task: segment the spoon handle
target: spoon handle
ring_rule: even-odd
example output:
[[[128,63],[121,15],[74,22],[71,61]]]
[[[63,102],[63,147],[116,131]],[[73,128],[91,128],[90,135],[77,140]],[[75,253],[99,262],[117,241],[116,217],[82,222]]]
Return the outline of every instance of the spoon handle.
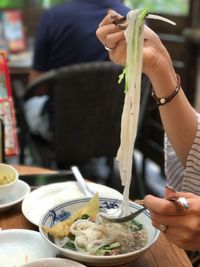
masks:
[[[148,208],[145,207],[143,208],[142,208],[138,210],[137,211],[132,213],[128,215],[127,216],[114,218],[113,216],[113,218],[104,216],[102,214],[102,218],[103,217],[110,221],[111,222],[113,222],[120,223],[129,221],[135,218],[136,217],[145,210]]]
[[[85,180],[82,176],[77,166],[72,166],[71,169],[77,181],[78,185],[80,189],[84,194],[85,196],[90,197],[93,195],[90,193]]]

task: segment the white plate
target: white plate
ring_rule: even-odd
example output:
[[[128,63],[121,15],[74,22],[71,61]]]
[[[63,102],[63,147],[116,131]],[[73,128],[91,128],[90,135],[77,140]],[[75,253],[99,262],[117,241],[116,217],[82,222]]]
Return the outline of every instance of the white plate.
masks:
[[[17,267],[34,260],[51,257],[55,257],[58,251],[47,243],[41,236],[39,232],[29,230],[17,229],[10,230],[6,230],[0,231],[0,267]]]
[[[0,200],[0,212],[2,212],[10,208],[14,205],[22,201],[25,197],[30,191],[30,186],[26,183],[24,181],[18,180],[12,192],[5,197],[4,199]]]
[[[64,182],[51,184],[43,186],[33,191],[25,197],[22,203],[22,211],[25,217],[32,223],[39,226],[39,222],[43,214],[53,207],[69,200],[71,200],[84,197],[83,193],[79,189],[77,183],[78,182],[70,181],[68,182]],[[99,184],[88,182],[88,185],[93,192],[99,192],[100,197],[110,197],[118,199],[122,199],[123,197],[121,193],[109,187]]]
[[[77,262],[71,260],[58,258],[46,258],[48,259],[43,259],[34,261],[30,263],[26,264],[20,267],[86,267],[86,266]]]

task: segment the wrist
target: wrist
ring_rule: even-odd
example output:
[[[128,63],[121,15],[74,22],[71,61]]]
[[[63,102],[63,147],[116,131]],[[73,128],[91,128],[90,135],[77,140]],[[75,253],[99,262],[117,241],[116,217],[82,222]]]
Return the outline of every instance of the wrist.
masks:
[[[155,79],[151,79],[153,89],[157,96],[157,97],[162,98],[164,98],[171,94],[174,90],[175,87],[176,89],[177,83],[177,77],[175,73],[168,75],[162,75],[160,72]]]
[[[181,82],[180,77],[177,73],[176,75],[177,79],[177,84],[176,88],[171,92],[173,93],[170,93],[167,97],[163,97],[159,98],[156,94],[154,90],[152,90],[152,96],[156,102],[158,106],[161,106],[166,104],[172,101],[173,99],[178,93],[181,88]]]
[[[151,82],[153,88],[156,94],[159,98],[166,97],[172,93],[177,84],[177,77],[174,69],[172,63],[171,59],[168,53],[164,52],[162,53],[158,53],[154,59],[151,58],[151,64],[145,64],[149,67],[146,69],[145,74],[147,75]]]
[[[149,74],[148,76],[150,80],[154,91],[157,96],[157,97],[161,98],[165,97],[164,98],[171,94],[173,92],[177,85],[177,76],[174,70],[172,65],[166,64],[166,62],[160,62],[159,66],[155,66]]]

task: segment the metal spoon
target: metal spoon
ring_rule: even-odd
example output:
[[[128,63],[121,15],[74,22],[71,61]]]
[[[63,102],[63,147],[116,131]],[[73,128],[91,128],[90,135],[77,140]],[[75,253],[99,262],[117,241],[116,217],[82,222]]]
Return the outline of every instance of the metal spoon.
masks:
[[[85,180],[79,170],[77,166],[71,166],[72,173],[73,173],[75,177],[79,187],[82,192],[85,196],[90,197],[94,195],[93,191],[92,193],[88,186]]]
[[[123,212],[122,209],[116,209],[116,213],[114,210],[113,214],[110,213],[106,214],[105,212],[100,214],[101,216],[111,222],[117,222],[117,223],[129,221],[136,217],[137,216],[141,213],[146,209],[148,209],[145,207],[143,208],[142,208],[137,211],[130,214],[126,216],[123,216]],[[171,197],[167,197],[166,200],[172,201],[181,205],[184,209],[188,209],[189,208],[189,204],[187,200],[183,197],[177,198],[176,200],[175,196],[169,196]],[[170,189],[169,187],[166,188]]]
[[[133,219],[143,212],[143,211],[147,209],[145,206],[144,208],[142,208],[138,210],[137,211],[130,214],[126,216],[120,217],[113,217],[113,215],[109,216],[111,215],[104,213],[100,213],[100,216],[109,221],[112,222],[120,223],[129,221]]]

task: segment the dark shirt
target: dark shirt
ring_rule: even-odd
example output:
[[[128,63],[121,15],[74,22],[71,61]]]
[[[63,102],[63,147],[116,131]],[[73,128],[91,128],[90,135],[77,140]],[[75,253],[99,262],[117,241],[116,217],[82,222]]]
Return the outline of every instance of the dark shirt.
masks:
[[[64,4],[57,6],[45,11],[40,21],[36,38],[33,68],[38,71],[46,71],[75,63],[88,62],[99,60],[108,60],[108,53],[96,37],[96,31],[100,22],[107,13],[108,9],[112,9],[125,16],[130,9],[123,4],[120,0],[75,0]]]

